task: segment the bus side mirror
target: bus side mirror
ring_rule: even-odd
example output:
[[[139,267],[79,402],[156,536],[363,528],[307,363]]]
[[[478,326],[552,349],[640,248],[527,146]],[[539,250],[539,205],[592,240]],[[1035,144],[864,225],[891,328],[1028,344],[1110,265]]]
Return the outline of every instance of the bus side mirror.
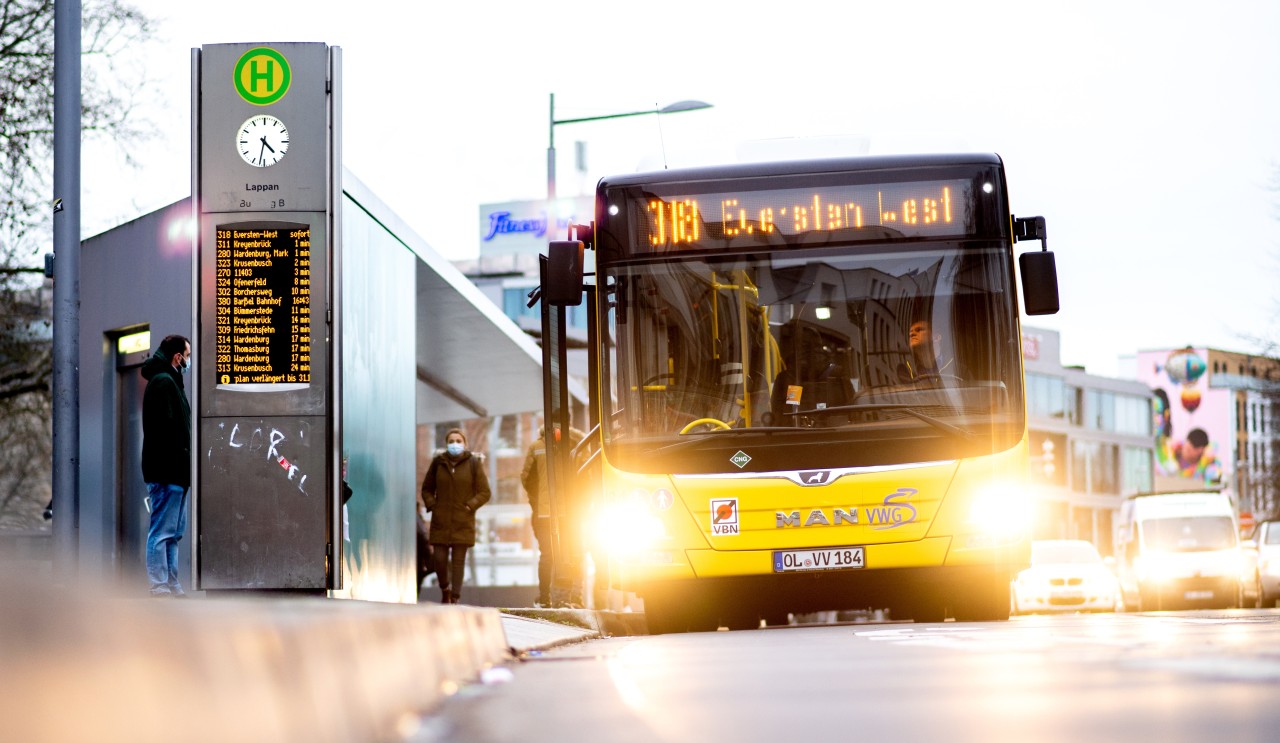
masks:
[[[584,245],[583,241],[550,241],[548,248],[547,274],[542,292],[542,300],[553,306],[579,306],[583,300]]]
[[[1059,297],[1054,252],[1042,251],[1023,253],[1018,259],[1022,278],[1025,313],[1030,316],[1056,314],[1059,310]]]

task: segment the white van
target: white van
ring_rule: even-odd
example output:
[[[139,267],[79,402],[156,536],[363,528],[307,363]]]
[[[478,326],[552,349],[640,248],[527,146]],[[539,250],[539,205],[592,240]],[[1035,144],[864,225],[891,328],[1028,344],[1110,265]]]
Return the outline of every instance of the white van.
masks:
[[[1135,495],[1126,499],[1121,508],[1117,531],[1118,572],[1127,609],[1142,611],[1200,608],[1236,608],[1242,606],[1242,554],[1239,546],[1237,516],[1227,494],[1215,491],[1200,491]]]

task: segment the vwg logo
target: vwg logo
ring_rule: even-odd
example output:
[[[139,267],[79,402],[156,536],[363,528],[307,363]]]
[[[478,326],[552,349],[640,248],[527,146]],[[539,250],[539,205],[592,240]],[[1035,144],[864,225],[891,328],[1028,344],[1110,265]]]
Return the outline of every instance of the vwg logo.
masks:
[[[244,100],[254,105],[265,106],[279,101],[287,93],[291,83],[291,68],[286,58],[274,49],[259,47],[245,52],[236,63],[233,75],[234,84],[237,91]]]
[[[736,535],[740,533],[738,504],[737,498],[710,499],[711,517],[711,530],[713,535]]]
[[[897,492],[886,495],[880,507],[865,507],[868,523],[878,530],[884,530],[896,528],[914,522],[917,511],[913,505],[905,501],[917,493],[918,489],[908,488],[899,488]]]

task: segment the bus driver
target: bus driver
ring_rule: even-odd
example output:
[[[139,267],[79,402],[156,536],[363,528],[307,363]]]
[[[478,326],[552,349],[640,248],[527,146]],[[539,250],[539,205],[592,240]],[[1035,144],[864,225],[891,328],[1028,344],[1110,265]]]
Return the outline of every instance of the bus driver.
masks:
[[[899,367],[898,374],[901,381],[908,382],[930,377],[956,374],[954,358],[950,356],[943,357],[942,335],[933,329],[931,321],[925,318],[913,320],[909,328],[908,341],[911,354],[907,362]]]

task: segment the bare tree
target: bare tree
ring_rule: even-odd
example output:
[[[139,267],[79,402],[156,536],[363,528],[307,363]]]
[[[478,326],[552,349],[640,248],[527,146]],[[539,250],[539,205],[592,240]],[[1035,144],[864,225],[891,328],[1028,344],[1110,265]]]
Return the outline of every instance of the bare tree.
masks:
[[[50,493],[51,327],[48,295],[38,282],[44,258],[51,244],[54,68],[54,0],[0,0],[0,526],[31,526],[32,515],[36,524]],[[139,10],[119,0],[85,0],[82,9],[82,127],[87,137],[123,138],[145,136],[133,106],[151,88],[140,70],[121,69],[122,52],[151,38],[153,25]]]

